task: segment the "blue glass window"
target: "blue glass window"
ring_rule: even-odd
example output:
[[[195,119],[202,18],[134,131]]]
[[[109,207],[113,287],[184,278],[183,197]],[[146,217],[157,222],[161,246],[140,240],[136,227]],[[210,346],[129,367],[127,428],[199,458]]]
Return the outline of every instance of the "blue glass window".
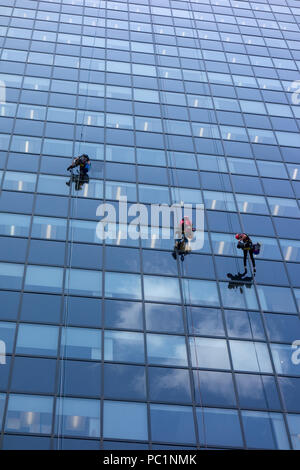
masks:
[[[61,361],[61,367],[63,368],[64,380],[64,393],[67,395],[71,395],[93,397],[99,397],[101,390],[101,365],[97,363],[74,361]]]
[[[183,316],[182,308],[178,306],[174,305],[166,305],[162,304],[160,305],[147,303],[145,304],[146,326],[147,330],[151,331],[162,332],[180,333],[184,333]]]
[[[84,328],[77,328],[69,327],[63,329],[62,333],[61,342],[61,356],[69,358],[78,358],[94,360],[101,360],[101,332],[100,330]]]
[[[10,394],[8,403],[7,418],[6,416],[5,430],[8,431],[31,434],[50,434],[52,425],[53,397],[47,397],[35,395],[18,395]]]
[[[271,349],[274,363],[277,374],[300,376],[300,370],[298,362],[299,354],[299,350],[292,347],[292,345],[276,344],[271,344]]]
[[[282,414],[276,413],[270,413],[255,411],[242,411],[242,417],[246,441],[248,448],[275,449],[290,449],[289,445],[284,422]]]
[[[25,282],[25,290],[33,290],[43,292],[60,292],[62,287],[63,275],[63,271],[61,268],[36,266],[28,266],[27,268]]]
[[[236,400],[232,377],[232,373],[223,372],[205,371],[193,370],[194,378],[194,390],[196,403],[202,406],[236,406]]]
[[[55,433],[66,436],[82,436],[98,438],[100,437],[100,401],[76,398],[67,398],[58,398],[56,405],[56,410]]]
[[[106,272],[105,275],[105,296],[108,297],[139,299],[141,298],[141,280],[139,275],[130,274],[126,274]]]
[[[225,336],[224,328],[222,318],[221,311],[216,309],[206,308],[201,308],[191,307],[187,309],[187,320],[189,333],[192,335],[200,335]]]
[[[180,443],[185,444],[195,444],[195,432],[192,408],[185,406],[164,405],[152,404],[150,406],[151,422],[152,440],[160,442]]]
[[[179,283],[178,279],[169,277],[149,276],[144,276],[144,283],[145,299],[151,301],[171,302],[180,303],[181,299],[180,294]]]
[[[272,215],[277,216],[291,217],[295,217],[299,218],[300,216],[300,210],[298,206],[297,201],[292,199],[282,198],[269,197],[267,198],[271,211]]]
[[[60,156],[65,156],[70,157],[72,154],[72,142],[64,140],[45,139],[44,141],[43,150],[43,154],[53,155]]]
[[[262,309],[271,311],[276,312],[292,313],[296,313],[296,308],[289,288],[282,287],[262,286],[258,286],[258,292]]]
[[[136,191],[136,185],[131,183],[120,182],[114,181],[106,181],[105,188],[105,195],[107,199],[118,200],[119,200],[123,197],[127,197],[129,201],[131,201],[135,202],[137,198]]]
[[[289,412],[300,412],[300,404],[298,399],[300,391],[300,378],[284,377],[279,377],[278,379],[285,407]]]
[[[40,154],[41,148],[41,139],[39,138],[35,138],[30,136],[26,137],[14,135],[12,138],[10,150],[19,152],[24,153]],[[5,149],[5,144],[4,142],[4,147],[0,146]],[[59,153],[59,151],[56,152]]]
[[[300,450],[300,440],[299,436],[300,426],[300,416],[295,414],[288,414],[287,416],[288,424],[291,436],[293,448],[295,450]]]
[[[0,301],[2,305],[5,305],[5,308],[1,309],[0,314],[0,318],[6,320],[15,320],[17,317],[20,294],[17,292],[4,291],[0,291]]]
[[[216,283],[212,281],[197,280],[189,279],[183,279],[183,287],[185,302],[188,304],[196,304],[210,306],[218,306],[219,304],[217,288]]]
[[[97,297],[101,296],[102,288],[102,273],[97,271],[75,269],[71,269],[66,272],[65,288],[69,294],[86,295],[97,296]]]
[[[156,204],[167,203],[167,205],[170,201],[169,191],[167,187],[161,186],[157,186],[145,185],[139,184],[139,199],[141,203],[149,203]]]
[[[154,364],[165,364],[172,365],[187,366],[187,355],[185,339],[183,336],[164,335],[156,334],[147,334],[147,344],[148,362]]]
[[[58,328],[54,326],[29,324],[20,324],[18,332],[16,351],[17,354],[28,354],[46,356],[57,356],[58,332]]]
[[[117,402],[105,401],[104,404],[104,415],[103,432],[104,438],[121,439],[144,440],[148,440],[147,421],[147,411],[146,404],[142,403]]]
[[[6,171],[3,186],[4,190],[5,189],[17,191],[28,191],[33,192],[35,188],[36,179],[36,175],[28,173],[14,172]]]
[[[32,233],[32,237],[43,238],[51,240],[66,240],[66,219],[40,217],[36,216],[33,219]],[[75,222],[72,221],[72,224],[75,224]]]
[[[4,394],[0,394],[0,425],[2,425],[3,414],[4,410],[5,401],[6,395]]]
[[[106,300],[104,304],[104,323],[106,328],[130,329],[139,330],[143,329],[143,324],[142,307],[141,303],[137,302],[121,301],[116,301]]]
[[[203,409],[197,408],[197,417],[200,440],[202,444],[218,446],[223,446],[242,447],[243,443],[238,415],[238,412],[234,410],[229,410],[214,408],[205,408]]]
[[[134,149],[130,147],[117,146],[107,145],[106,148],[106,160],[109,161],[118,161],[130,163],[134,163],[135,162]]]
[[[174,403],[190,403],[191,399],[190,378],[188,370],[182,369],[149,367],[148,371],[149,375],[150,399],[152,401],[160,401]]]
[[[1,287],[3,288],[16,289],[20,289],[24,271],[24,266],[18,264],[0,263],[0,275]]]
[[[268,332],[268,336],[271,342],[279,342],[292,343],[296,338],[300,338],[300,320],[298,316],[290,315],[270,314],[266,314],[265,317],[266,327]]]
[[[265,343],[258,342],[242,341],[233,341],[229,341],[232,356],[233,364],[234,369],[239,370],[251,371],[256,372],[272,372],[272,367],[267,346]]]
[[[108,361],[137,362],[144,363],[144,338],[142,333],[138,333],[123,331],[112,331],[106,330],[104,334],[104,360]]]
[[[201,368],[230,369],[230,365],[228,352],[226,342],[226,340],[220,339],[208,338],[190,337],[189,342],[192,364],[193,367]]]
[[[146,400],[146,385],[145,368],[140,366],[135,366],[116,364],[104,364],[104,396],[113,399]]]
[[[139,89],[134,89],[134,100],[138,101],[153,102],[159,102],[159,97],[158,92],[153,90]]]
[[[166,164],[165,155],[164,151],[160,150],[146,149],[137,148],[137,162],[140,164],[145,164],[163,166]]]
[[[230,193],[210,191],[204,191],[204,197],[205,205],[207,209],[216,210],[236,211],[235,203],[233,197],[234,196]]]
[[[8,353],[12,353],[14,340],[15,330],[16,326],[15,323],[7,322],[0,322],[0,338],[1,344],[0,365],[5,364],[6,360],[5,355]]]
[[[239,289],[231,289],[228,283],[220,282],[219,284],[223,301],[224,306],[228,308],[251,309],[258,310],[258,305],[257,300],[254,289],[243,288]]]
[[[53,394],[54,390],[56,367],[56,359],[46,359],[34,358],[16,357],[14,363],[11,387],[14,392]]]
[[[260,339],[265,339],[261,314],[257,312],[250,312],[239,310],[225,310],[225,317],[229,336],[238,338],[253,339],[259,340]]]
[[[240,405],[242,408],[265,409],[271,409],[280,410],[281,406],[274,377],[270,376],[243,374],[235,374]],[[252,393],[254,389],[256,393]]]

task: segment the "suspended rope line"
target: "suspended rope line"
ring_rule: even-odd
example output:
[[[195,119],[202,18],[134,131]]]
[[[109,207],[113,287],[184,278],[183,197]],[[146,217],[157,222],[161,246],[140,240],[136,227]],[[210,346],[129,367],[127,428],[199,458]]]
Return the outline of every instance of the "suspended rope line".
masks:
[[[229,229],[233,235],[234,233],[230,211],[228,209],[227,198],[227,194],[223,176],[223,172],[221,171],[218,152],[218,148],[214,138],[213,143],[215,150],[215,154],[218,168],[218,172],[224,197],[224,201],[228,222]],[[252,326],[250,315],[247,308],[247,314],[251,332],[251,335],[257,363],[261,380],[266,406],[268,402],[265,387],[263,381],[263,377],[260,365],[259,355],[257,349]],[[228,173],[230,177],[230,182],[232,182],[232,176],[230,168],[224,151],[224,155],[227,167]],[[276,432],[273,425],[272,420],[270,424],[274,441],[274,444],[276,444]],[[239,272],[239,268],[238,257],[234,256],[235,261],[236,265],[237,273]],[[250,269],[250,273],[252,270],[252,265],[249,260],[247,255],[247,262]],[[195,20],[193,15],[191,11],[192,20],[194,24],[195,30],[197,31]],[[197,37],[199,44],[199,49],[201,50],[200,40],[197,33],[195,40],[195,45]],[[213,124],[213,121],[210,110],[208,113],[210,119],[210,123]],[[254,275],[253,277],[253,283],[256,288],[257,293],[257,285]],[[262,321],[264,326],[263,312],[261,309],[262,315]],[[235,248],[235,243],[233,239],[232,243]],[[189,2],[187,7],[190,7]],[[264,328],[266,333],[266,328]]]
[[[63,429],[63,400],[66,383],[65,364],[66,360],[67,340],[67,336],[69,320],[70,304],[70,279],[72,266],[74,239],[74,234],[75,228],[73,222],[77,216],[78,206],[79,188],[80,174],[75,174],[75,178],[72,172],[71,176],[69,197],[70,195],[71,213],[68,226],[67,249],[67,258],[65,284],[67,287],[67,291],[64,295],[63,324],[61,337],[64,341],[64,345],[60,359],[60,372],[59,393],[58,395],[60,408],[58,411],[58,421],[57,444],[58,450],[60,443],[62,448],[64,432]],[[83,118],[81,125],[80,139],[79,144],[79,153],[80,155],[82,146],[86,141],[86,129],[85,118],[87,111],[87,102],[89,94],[89,87],[91,76],[91,71],[92,61],[94,57],[94,53],[98,23],[99,21],[100,5],[98,11],[91,56],[89,66],[89,70]],[[74,179],[76,193],[75,200],[74,202],[73,189],[73,181]],[[69,238],[70,228],[71,226],[71,235]]]
[[[196,339],[196,330],[194,325],[191,305],[192,305],[189,279],[184,279],[185,274],[184,269],[184,262],[182,262],[182,271],[181,271],[179,258],[177,258],[177,266],[179,277],[181,280],[183,299],[184,311],[186,318],[186,322],[188,345],[192,353],[192,348],[189,339],[193,338],[194,353],[196,369],[195,371],[197,376],[197,384],[196,386],[194,373],[192,379],[192,383],[195,384],[195,393],[198,386],[199,396],[199,402],[201,410],[201,416],[203,431],[204,446],[207,447],[207,442],[205,420],[205,415],[202,394],[200,384],[199,360]],[[170,137],[168,133],[168,129],[167,128],[165,133],[167,144],[167,161],[171,163],[169,166],[171,182],[171,197],[172,203],[177,203],[181,205],[185,202],[182,197],[182,189],[180,185],[175,156],[171,150],[170,141]],[[169,122],[169,116],[168,109],[165,108],[166,117]],[[186,290],[186,282],[187,286],[188,296]],[[200,445],[201,445],[201,439],[199,439]],[[170,153],[171,158],[168,157]],[[193,367],[191,371],[194,371]]]

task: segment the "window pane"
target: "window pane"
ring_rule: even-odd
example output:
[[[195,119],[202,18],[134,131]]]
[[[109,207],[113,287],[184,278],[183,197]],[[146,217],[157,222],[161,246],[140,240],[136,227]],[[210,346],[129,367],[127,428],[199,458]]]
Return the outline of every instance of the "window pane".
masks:
[[[86,295],[97,296],[97,297],[101,296],[102,288],[102,272],[74,269],[69,269],[66,274],[65,287],[68,294]]]
[[[144,276],[144,283],[145,299],[151,301],[172,302],[176,303],[180,303],[181,299],[178,279],[174,278],[167,277],[151,276]]]
[[[150,331],[163,332],[184,333],[183,316],[181,307],[174,305],[160,305],[147,303],[145,306],[146,324],[146,328]]]
[[[2,427],[3,412],[4,414],[5,399],[6,395],[1,393],[0,396],[0,424]]]
[[[0,322],[0,340],[4,342],[5,348],[4,355],[8,353],[12,353],[13,352],[13,348],[15,332],[16,324],[11,322]],[[5,355],[3,358],[3,346],[1,342],[0,366],[1,366],[3,361],[5,361]]]
[[[58,332],[58,328],[54,326],[49,326],[30,324],[21,324],[18,331],[18,334],[16,350],[17,354],[28,354],[46,356],[57,356]]]
[[[179,402],[187,403],[191,402],[190,378],[188,370],[182,369],[151,367],[148,368],[149,375],[150,400],[155,401],[172,402],[174,403]]]
[[[299,438],[300,432],[300,416],[295,414],[288,414],[287,416],[288,424],[292,440],[293,449],[296,450],[300,450],[300,436]]]
[[[291,313],[296,313],[296,307],[293,300],[290,289],[283,287],[261,286],[257,286],[261,305],[262,309],[276,312]]]
[[[104,303],[104,323],[106,328],[126,329],[141,330],[143,329],[143,319],[142,304],[139,302],[122,301],[118,301],[106,300]]]
[[[200,440],[202,444],[218,446],[223,446],[242,447],[243,443],[238,415],[238,412],[234,410],[229,410],[213,408],[205,408],[203,409],[197,408],[197,417]],[[204,431],[204,426],[205,428],[205,434]]]
[[[158,405],[150,404],[151,424],[152,437],[153,441],[179,443],[195,443],[195,435],[193,414],[191,407],[183,406]]]
[[[126,274],[106,272],[105,275],[105,296],[110,297],[134,299],[141,299],[141,279],[139,275],[130,274]]]
[[[287,261],[300,261],[300,241],[294,240],[279,240],[283,253],[284,259]]]
[[[258,310],[258,305],[254,289],[253,288],[231,289],[229,283],[220,282],[219,284],[223,301],[224,306],[228,308],[248,309],[252,310]]]
[[[28,237],[29,232],[30,216],[11,214],[0,213],[0,231],[1,235],[20,236]]]
[[[94,360],[101,360],[101,331],[99,330],[84,328],[64,328],[62,332],[61,343],[61,353],[62,357],[69,358],[78,358]]]
[[[211,306],[219,306],[219,301],[216,283],[212,281],[206,281],[190,279],[183,279],[183,289],[185,301],[188,304],[195,304]]]
[[[194,385],[195,399],[197,404],[208,406],[236,406],[236,398],[233,384],[232,375],[231,373],[224,372],[204,371],[194,370]]]
[[[119,331],[110,331],[106,330],[104,334],[104,360],[111,361],[138,362],[144,363],[144,338],[142,333],[138,333]]]
[[[66,220],[64,219],[53,218],[39,217],[35,216],[33,219],[32,233],[32,237],[43,238],[51,240],[66,240]]]
[[[255,411],[242,411],[242,417],[246,441],[248,448],[275,449],[290,449],[286,432],[283,415],[278,413],[270,413]]]
[[[148,362],[155,364],[163,364],[176,365],[187,366],[187,357],[186,346],[184,337],[169,335],[147,334],[147,344]]]
[[[28,266],[27,268],[25,282],[25,290],[33,290],[41,292],[60,292],[62,288],[63,274],[63,270],[60,268],[51,267],[33,266]]]
[[[43,397],[35,395],[34,396],[26,395],[17,395],[11,394],[9,398],[5,429],[7,431],[24,433],[43,434],[50,434],[51,432],[53,405],[53,397]]]
[[[258,372],[268,372],[272,373],[272,367],[267,346],[266,344],[258,342],[242,341],[237,341],[231,340],[229,342],[232,356],[233,364],[234,369],[239,370]]]
[[[2,288],[17,289],[21,289],[21,284],[23,276],[24,270],[24,266],[16,264],[2,263],[0,263],[0,280],[1,286]]]
[[[75,398],[58,398],[56,406],[56,420],[55,433],[65,436],[82,436],[98,438],[100,437],[100,401]]]
[[[284,198],[267,197],[269,203],[272,215],[277,216],[291,217],[295,217],[299,218],[300,216],[300,210],[297,204],[296,200],[295,200]]]
[[[291,345],[279,344],[275,344],[271,344],[271,349],[274,363],[277,374],[289,375],[300,376],[300,370],[298,362],[299,352],[297,356],[297,350],[293,349]],[[296,354],[295,361],[293,354],[296,350]]]
[[[116,364],[104,364],[104,396],[108,398],[117,399],[128,399],[130,400],[135,399],[146,401],[146,385],[145,368],[140,366],[135,366]]]
[[[104,438],[144,440],[148,440],[147,421],[147,411],[146,404],[140,403],[112,402],[110,401],[104,401],[104,417],[103,430]]]
[[[225,340],[208,338],[191,337],[189,340],[190,349],[191,353],[192,365],[194,367],[201,368],[230,369],[230,366],[228,352],[226,342]]]

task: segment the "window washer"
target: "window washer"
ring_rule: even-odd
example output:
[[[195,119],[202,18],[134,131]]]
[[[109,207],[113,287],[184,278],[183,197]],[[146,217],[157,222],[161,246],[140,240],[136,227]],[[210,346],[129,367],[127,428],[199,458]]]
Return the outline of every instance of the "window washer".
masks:
[[[237,248],[242,249],[244,258],[243,257],[244,271],[243,275],[247,273],[247,253],[249,252],[253,267],[253,272],[256,273],[255,261],[254,256],[256,245],[253,245],[253,243],[251,239],[247,234],[243,233],[238,233],[235,237],[238,241],[238,243]]]
[[[67,168],[67,171],[71,171],[75,168],[79,166],[80,171],[78,175],[71,175],[70,181],[66,183],[69,187],[71,181],[76,181],[76,190],[77,190],[81,189],[83,184],[88,182],[89,181],[88,172],[91,166],[91,162],[88,155],[86,154],[82,154],[74,159],[72,164]]]
[[[174,250],[172,253],[173,258],[177,260],[177,253],[181,254],[181,260],[184,260],[184,255],[190,253],[189,245],[190,239],[191,241],[193,237],[193,233],[196,229],[192,227],[192,223],[188,216],[184,216],[181,220],[175,234],[178,237],[175,242]]]

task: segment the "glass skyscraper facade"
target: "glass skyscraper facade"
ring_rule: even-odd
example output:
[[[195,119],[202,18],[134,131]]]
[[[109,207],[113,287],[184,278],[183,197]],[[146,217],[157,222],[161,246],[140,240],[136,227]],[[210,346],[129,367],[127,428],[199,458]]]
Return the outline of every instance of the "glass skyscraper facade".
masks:
[[[300,208],[300,99],[298,95],[300,84],[300,3],[294,0],[196,0],[192,1],[158,0],[106,1],[98,0],[0,0],[0,183],[0,449],[174,449],[229,448],[300,449],[300,292]],[[98,207],[104,200],[117,207],[122,195],[128,197],[128,204],[176,203],[205,204],[205,245],[182,260],[171,258],[174,240],[163,239],[158,232],[142,227],[143,238],[124,237],[128,224],[121,219],[103,243],[97,236]],[[234,238],[235,232],[245,232],[262,245],[254,281],[248,264],[248,280],[235,282],[226,275],[243,271],[242,256]],[[65,185],[72,157],[86,152],[92,160],[89,184],[79,191]]]

